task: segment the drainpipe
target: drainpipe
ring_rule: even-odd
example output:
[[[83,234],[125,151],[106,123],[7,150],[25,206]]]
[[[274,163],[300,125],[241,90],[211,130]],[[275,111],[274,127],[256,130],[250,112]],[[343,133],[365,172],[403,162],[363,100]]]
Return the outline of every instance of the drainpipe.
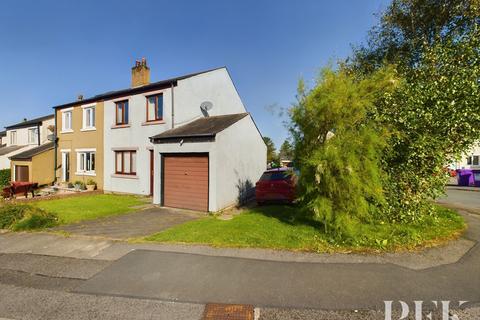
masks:
[[[174,114],[174,85],[172,81],[171,86],[171,96],[172,112],[172,129],[173,129],[175,124],[174,123],[175,119]]]
[[[37,125],[37,134],[38,146],[42,145],[41,144],[41,140],[40,129],[40,125]]]
[[[54,173],[54,184],[57,180],[56,174],[57,162],[57,111],[58,110],[54,109],[54,131],[53,135],[54,149],[54,169],[53,167]]]

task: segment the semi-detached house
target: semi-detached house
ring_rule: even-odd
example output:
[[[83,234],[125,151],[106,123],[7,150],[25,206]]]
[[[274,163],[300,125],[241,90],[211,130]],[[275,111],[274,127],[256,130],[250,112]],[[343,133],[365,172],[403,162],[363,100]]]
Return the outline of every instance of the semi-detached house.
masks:
[[[35,181],[41,185],[53,183],[54,177],[51,163],[53,163],[54,155],[53,149],[54,114],[49,115],[29,120],[26,119],[19,123],[12,125],[6,127],[5,135],[2,139],[3,146],[0,149],[0,169],[11,168],[11,181]]]
[[[150,71],[146,61],[141,60],[132,69],[132,82],[130,88],[106,93],[55,107],[57,135],[57,161],[56,173],[57,181],[64,182],[95,180],[100,190],[153,196],[153,202],[160,205],[204,211],[217,211],[234,204],[251,194],[254,185],[266,167],[266,148],[261,135],[251,116],[246,110],[225,67],[186,75],[157,82],[150,83]]]

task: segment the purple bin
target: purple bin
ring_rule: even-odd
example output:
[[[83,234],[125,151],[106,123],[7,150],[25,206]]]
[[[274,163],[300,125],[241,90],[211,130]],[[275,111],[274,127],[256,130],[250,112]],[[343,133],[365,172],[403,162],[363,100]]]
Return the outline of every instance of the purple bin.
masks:
[[[458,185],[461,186],[471,186],[475,185],[473,170],[469,169],[457,169],[457,177]],[[480,185],[480,180],[479,182],[479,187]]]
[[[480,187],[480,170],[472,170],[472,174],[474,182],[474,186],[476,187]]]

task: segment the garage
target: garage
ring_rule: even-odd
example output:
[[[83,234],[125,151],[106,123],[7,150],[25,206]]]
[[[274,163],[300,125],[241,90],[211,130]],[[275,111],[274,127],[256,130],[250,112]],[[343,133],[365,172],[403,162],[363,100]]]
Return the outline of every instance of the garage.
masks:
[[[244,194],[254,194],[254,186],[266,168],[266,146],[254,123],[249,114],[209,115],[163,132],[149,138],[154,146],[154,182],[153,203],[168,207],[183,208],[207,212],[216,212],[239,204]]]
[[[209,161],[208,154],[179,154],[177,155],[164,155],[163,158],[163,205],[169,207],[187,209],[201,211],[208,211],[209,181]]]
[[[29,167],[25,165],[15,165],[15,181],[18,182],[28,182],[29,180]]]

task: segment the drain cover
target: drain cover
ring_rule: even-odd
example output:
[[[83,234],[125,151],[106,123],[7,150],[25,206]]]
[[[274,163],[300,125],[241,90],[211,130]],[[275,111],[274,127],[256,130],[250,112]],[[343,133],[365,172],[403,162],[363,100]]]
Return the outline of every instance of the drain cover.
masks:
[[[243,305],[221,304],[215,304],[207,304],[205,308],[203,320],[254,320],[254,310],[253,306],[249,305]]]

